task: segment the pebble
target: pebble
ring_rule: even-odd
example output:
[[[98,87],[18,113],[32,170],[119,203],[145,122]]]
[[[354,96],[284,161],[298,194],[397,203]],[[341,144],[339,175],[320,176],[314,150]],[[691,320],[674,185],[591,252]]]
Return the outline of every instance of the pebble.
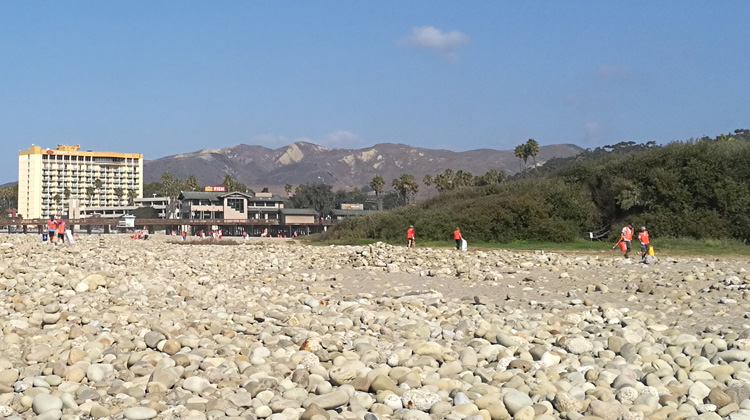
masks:
[[[153,418],[157,416],[157,411],[152,408],[148,407],[131,407],[124,410],[123,415],[126,419],[131,420],[148,420]]]
[[[33,398],[32,407],[33,412],[38,415],[45,413],[52,410],[61,410],[63,406],[63,403],[61,399],[52,395],[48,394],[38,394]]]
[[[0,416],[21,420],[31,415],[51,420],[84,415],[132,420],[154,418],[204,420],[221,417],[284,420],[379,419],[514,420],[617,420],[750,419],[750,324],[744,316],[750,312],[748,262],[738,258],[664,258],[658,265],[620,264],[620,258],[603,255],[570,255],[499,250],[478,250],[462,253],[424,247],[411,249],[383,244],[323,247],[274,241],[243,241],[236,246],[174,245],[157,233],[148,242],[108,235],[108,252],[101,252],[95,237],[82,236],[75,246],[51,249],[24,235],[3,236],[12,252],[0,252],[0,289],[6,298],[0,301]]]
[[[521,408],[532,405],[532,401],[530,397],[526,394],[520,391],[513,389],[509,389],[503,396],[502,400],[505,407],[510,414],[513,415],[521,409]]]

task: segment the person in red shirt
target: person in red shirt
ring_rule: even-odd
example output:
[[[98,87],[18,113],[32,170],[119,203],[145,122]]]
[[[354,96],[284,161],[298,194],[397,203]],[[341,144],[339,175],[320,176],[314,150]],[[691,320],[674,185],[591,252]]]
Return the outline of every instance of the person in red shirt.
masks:
[[[407,242],[407,248],[413,248],[415,244],[415,233],[413,225],[411,225],[407,230],[406,234]]]
[[[47,222],[48,236],[49,243],[54,245],[55,235],[55,234],[57,230],[57,223],[54,218],[54,216],[50,216],[50,218]]]
[[[57,222],[57,234],[58,240],[61,245],[65,244],[66,223],[60,218]]]
[[[649,250],[650,246],[650,241],[648,232],[645,226],[642,226],[638,235],[638,239],[640,243],[641,259],[644,260]]]
[[[463,239],[459,228],[457,226],[453,233],[453,239],[455,240],[456,244],[456,249],[461,250],[462,241]]]
[[[617,245],[621,245],[621,248],[624,252],[624,258],[628,259],[631,248],[631,244],[633,235],[633,230],[632,225],[628,224],[622,228],[621,235],[618,241],[613,248],[614,249]]]

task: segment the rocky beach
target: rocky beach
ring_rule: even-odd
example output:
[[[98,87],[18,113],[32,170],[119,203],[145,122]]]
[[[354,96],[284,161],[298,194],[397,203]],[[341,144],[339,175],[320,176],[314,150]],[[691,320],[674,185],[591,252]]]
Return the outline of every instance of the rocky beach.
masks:
[[[272,239],[241,241],[226,245],[183,244],[158,234],[145,241],[117,235],[82,237],[72,246],[48,246],[33,235],[1,235],[0,246],[0,417],[11,419],[237,419],[316,420],[352,419],[457,420],[643,420],[719,419],[750,420],[750,261],[743,257],[660,257],[659,264],[631,263],[612,251],[594,254],[477,250],[461,253],[449,248],[406,248],[380,244],[364,246],[312,246]]]

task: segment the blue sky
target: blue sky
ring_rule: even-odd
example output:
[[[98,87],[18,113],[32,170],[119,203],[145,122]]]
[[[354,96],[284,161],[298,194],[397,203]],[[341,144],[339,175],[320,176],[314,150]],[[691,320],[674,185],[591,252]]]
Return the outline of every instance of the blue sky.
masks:
[[[224,147],[242,143],[279,147],[300,139],[332,147],[360,148],[383,142],[397,142],[423,147],[462,150],[481,148],[509,149],[531,137],[543,144],[570,143],[591,147],[625,141],[671,141],[716,134],[750,126],[748,109],[750,29],[745,20],[750,13],[750,1],[615,2],[611,1],[541,2],[493,1],[462,2],[422,1],[338,2],[191,2],[34,1],[0,3],[0,143],[7,152],[0,155],[0,183],[17,180],[17,151],[33,144],[53,148],[57,144],[80,144],[84,149],[143,153],[147,159],[205,148]]]

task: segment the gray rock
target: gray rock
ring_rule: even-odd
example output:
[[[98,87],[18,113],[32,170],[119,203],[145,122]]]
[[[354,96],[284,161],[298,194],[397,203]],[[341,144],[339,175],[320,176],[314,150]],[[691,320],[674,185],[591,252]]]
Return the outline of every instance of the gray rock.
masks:
[[[16,369],[8,369],[0,371],[0,384],[10,385],[17,381],[19,377],[19,371]]]
[[[469,404],[472,402],[467,395],[462,392],[459,392],[454,396],[453,401],[454,406],[456,406],[465,404]]]
[[[419,410],[427,413],[433,405],[442,399],[438,394],[423,388],[418,389],[412,389],[405,391],[401,398],[403,407],[410,409]]]
[[[616,420],[622,416],[627,410],[627,409],[620,404],[612,401],[608,402],[604,402],[599,400],[592,400],[589,405],[587,412],[587,414],[598,417],[604,420]]]
[[[45,412],[35,417],[35,420],[60,420],[63,414],[61,409],[54,409]]]
[[[206,387],[210,386],[210,382],[206,379],[198,376],[193,376],[184,380],[182,385],[183,389],[196,393],[201,393]]]
[[[528,395],[515,389],[511,389],[503,395],[503,403],[508,412],[513,415],[521,409],[521,408],[532,405],[532,400]]]
[[[139,406],[137,407],[132,407],[125,409],[123,413],[124,417],[128,420],[148,420],[153,418],[157,416],[157,411],[153,409],[148,407]]]
[[[149,348],[156,348],[158,343],[167,338],[159,332],[151,331],[146,333],[144,337],[144,341]]]
[[[104,380],[110,374],[114,371],[113,365],[103,364],[93,364],[88,367],[86,374],[87,377],[90,382],[100,382]]]
[[[303,407],[307,408],[312,404],[314,404],[325,410],[333,409],[344,405],[348,403],[351,397],[344,391],[337,390],[327,394],[309,397],[303,401]]]
[[[61,399],[50,394],[38,394],[33,398],[32,407],[33,412],[38,415],[52,410],[61,410],[63,406],[63,403]]]
[[[576,337],[569,340],[565,343],[565,349],[569,352],[575,354],[581,354],[591,352],[593,349],[593,344],[588,340],[582,337]]]
[[[750,351],[736,350],[727,350],[718,353],[716,356],[728,363],[731,363],[737,361],[747,361],[750,357]]]
[[[319,406],[317,404],[311,403],[305,410],[301,415],[299,420],[311,420],[315,416],[319,416],[327,420],[330,418],[330,417],[327,411],[323,409]]]

